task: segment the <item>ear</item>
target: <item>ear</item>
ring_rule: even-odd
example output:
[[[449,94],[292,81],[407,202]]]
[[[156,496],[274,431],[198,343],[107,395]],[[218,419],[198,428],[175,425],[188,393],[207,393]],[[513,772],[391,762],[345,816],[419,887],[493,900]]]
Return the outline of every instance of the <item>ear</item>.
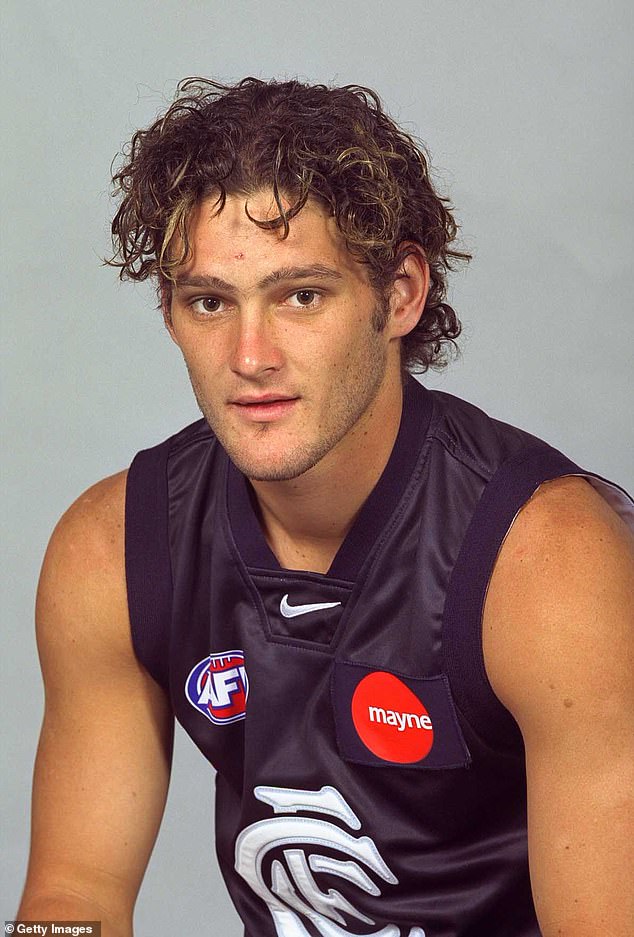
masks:
[[[430,286],[430,276],[429,267],[421,247],[416,242],[403,242],[398,249],[404,257],[395,274],[389,301],[390,314],[387,327],[390,331],[390,337],[401,338],[413,330],[421,318]]]
[[[160,307],[166,329],[174,342],[178,345],[178,341],[176,337],[173,325],[171,308],[172,300],[172,284],[167,280],[162,278],[159,287]]]

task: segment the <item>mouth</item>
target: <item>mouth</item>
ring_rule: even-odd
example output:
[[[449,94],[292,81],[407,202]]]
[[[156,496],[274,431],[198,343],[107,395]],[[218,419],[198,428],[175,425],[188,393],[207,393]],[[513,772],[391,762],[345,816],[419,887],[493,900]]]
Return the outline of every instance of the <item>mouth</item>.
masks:
[[[263,395],[243,395],[229,402],[230,407],[240,416],[250,421],[261,422],[271,422],[279,419],[290,413],[299,401],[299,397],[279,394],[267,394]]]

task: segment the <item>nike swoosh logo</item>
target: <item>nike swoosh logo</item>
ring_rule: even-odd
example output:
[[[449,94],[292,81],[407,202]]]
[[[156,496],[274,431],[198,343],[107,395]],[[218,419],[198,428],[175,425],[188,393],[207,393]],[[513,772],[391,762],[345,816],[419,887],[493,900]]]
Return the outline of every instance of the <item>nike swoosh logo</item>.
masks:
[[[341,605],[341,602],[317,603],[292,606],[288,604],[288,594],[285,594],[280,603],[280,611],[283,617],[287,618],[291,618],[303,615],[308,613],[331,608]]]

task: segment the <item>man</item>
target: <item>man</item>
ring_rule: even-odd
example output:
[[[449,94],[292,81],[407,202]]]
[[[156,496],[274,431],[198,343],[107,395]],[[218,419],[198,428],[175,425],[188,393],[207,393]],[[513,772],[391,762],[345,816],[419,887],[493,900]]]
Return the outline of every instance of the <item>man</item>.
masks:
[[[46,688],[46,710],[35,774],[32,853],[21,916],[102,919],[106,935],[130,935],[133,904],[159,825],[167,789],[174,714],[217,770],[217,846],[224,877],[249,937],[380,934],[384,937],[626,934],[634,914],[627,887],[634,764],[631,652],[632,539],[623,520],[633,507],[619,487],[585,472],[549,446],[448,395],[426,391],[407,374],[438,363],[460,327],[445,299],[446,273],[453,260],[466,259],[453,245],[457,229],[447,204],[433,191],[424,154],[387,116],[368,90],[246,80],[233,87],[189,81],[164,117],[134,136],[127,161],[115,178],[123,198],[112,228],[123,276],[156,279],[167,330],[183,354],[204,419],[136,458],[129,472],[101,481],[69,509],[51,539],[38,595],[38,634]]]

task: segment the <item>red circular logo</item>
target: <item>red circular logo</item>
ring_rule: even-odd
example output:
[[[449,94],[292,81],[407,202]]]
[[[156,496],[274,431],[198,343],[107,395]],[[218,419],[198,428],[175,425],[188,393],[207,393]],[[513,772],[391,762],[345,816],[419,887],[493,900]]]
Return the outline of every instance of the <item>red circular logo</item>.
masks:
[[[431,719],[421,701],[399,678],[387,672],[377,671],[366,676],[359,682],[352,697],[351,708],[352,719],[357,732],[363,743],[372,753],[385,760],[401,763],[413,763],[421,760],[428,755],[432,747],[434,734]]]

